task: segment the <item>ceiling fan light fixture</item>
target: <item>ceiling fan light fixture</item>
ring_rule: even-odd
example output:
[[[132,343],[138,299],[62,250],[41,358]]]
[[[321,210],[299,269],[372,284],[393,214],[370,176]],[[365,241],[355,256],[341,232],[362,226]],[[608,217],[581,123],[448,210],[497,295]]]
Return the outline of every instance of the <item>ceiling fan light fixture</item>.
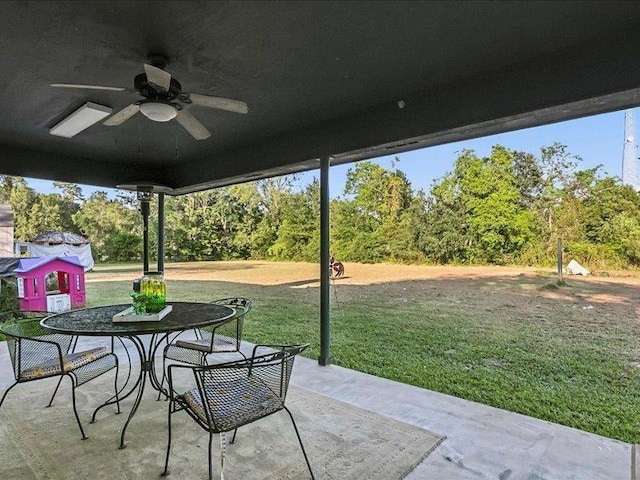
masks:
[[[158,122],[166,122],[171,120],[176,117],[177,113],[176,107],[168,103],[158,102],[145,102],[140,105],[140,112],[151,120]]]

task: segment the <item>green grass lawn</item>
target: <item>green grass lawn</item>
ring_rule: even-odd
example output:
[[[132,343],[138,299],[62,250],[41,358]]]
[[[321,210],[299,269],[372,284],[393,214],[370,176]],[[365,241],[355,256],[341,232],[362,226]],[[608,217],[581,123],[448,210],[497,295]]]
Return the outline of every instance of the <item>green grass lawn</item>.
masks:
[[[426,287],[423,291],[410,281],[389,287],[379,286],[363,287],[339,286],[332,290],[331,357],[334,364],[558,423],[632,443],[640,443],[640,369],[638,365],[640,350],[635,322],[614,318],[603,321],[602,312],[573,308],[568,303],[541,299],[542,287],[533,285],[525,292],[519,284],[478,284],[477,295],[466,298],[449,298]],[[312,345],[304,354],[315,359],[319,353],[319,294],[317,288],[293,288],[289,285],[268,286],[214,281],[169,281],[167,299],[202,301],[229,296],[245,296],[254,300],[254,309],[245,322],[245,339],[259,343],[308,342]],[[87,282],[88,305],[129,302],[130,281]],[[519,303],[507,299],[501,308],[483,308],[483,297],[500,288],[514,290],[531,309],[520,311]],[[403,295],[403,289],[412,288],[411,296]]]

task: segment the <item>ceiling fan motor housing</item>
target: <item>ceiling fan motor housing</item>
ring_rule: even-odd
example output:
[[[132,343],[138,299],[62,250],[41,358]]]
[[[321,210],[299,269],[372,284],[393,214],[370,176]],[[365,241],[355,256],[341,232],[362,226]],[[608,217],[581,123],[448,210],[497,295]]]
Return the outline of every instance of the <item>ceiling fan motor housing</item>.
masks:
[[[171,78],[169,90],[167,91],[158,90],[152,86],[153,85],[148,82],[146,73],[135,75],[134,82],[134,88],[143,96],[149,99],[174,100],[178,98],[182,93],[182,87],[180,83],[173,78]]]

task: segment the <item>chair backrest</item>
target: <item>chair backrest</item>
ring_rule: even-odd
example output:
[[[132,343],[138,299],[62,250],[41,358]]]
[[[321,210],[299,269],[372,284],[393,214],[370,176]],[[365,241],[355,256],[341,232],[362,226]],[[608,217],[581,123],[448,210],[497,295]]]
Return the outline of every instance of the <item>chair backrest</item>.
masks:
[[[193,367],[193,372],[195,377],[200,399],[207,398],[204,408],[207,420],[212,431],[222,432],[231,430],[283,409],[290,381],[295,356],[307,348],[308,344],[300,345],[272,346],[255,347],[253,355],[249,358],[225,363]]]
[[[215,341],[215,336],[223,337],[226,342],[235,345],[235,351],[240,351],[243,328],[245,318],[252,308],[252,301],[246,298],[240,297],[231,297],[215,300],[210,303],[226,306],[235,309],[235,314],[231,320],[204,330],[211,334],[208,340]]]
[[[5,323],[0,323],[0,331],[5,335],[10,358],[16,380],[20,379],[20,374],[26,370],[49,360],[60,360],[60,356],[69,352],[73,341],[73,336],[51,332],[40,325],[40,321],[52,313],[37,311],[16,311],[14,312],[1,312],[0,317]]]

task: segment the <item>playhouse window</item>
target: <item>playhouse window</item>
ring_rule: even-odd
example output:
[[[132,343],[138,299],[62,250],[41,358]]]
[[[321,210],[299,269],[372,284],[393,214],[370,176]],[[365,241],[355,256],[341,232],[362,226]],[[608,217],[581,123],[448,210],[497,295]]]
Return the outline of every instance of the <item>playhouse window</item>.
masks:
[[[18,298],[24,298],[25,296],[24,282],[24,278],[18,276],[17,281],[17,290]]]
[[[60,289],[58,272],[54,271],[49,273],[45,278],[46,292],[48,294],[55,294],[60,293]]]

